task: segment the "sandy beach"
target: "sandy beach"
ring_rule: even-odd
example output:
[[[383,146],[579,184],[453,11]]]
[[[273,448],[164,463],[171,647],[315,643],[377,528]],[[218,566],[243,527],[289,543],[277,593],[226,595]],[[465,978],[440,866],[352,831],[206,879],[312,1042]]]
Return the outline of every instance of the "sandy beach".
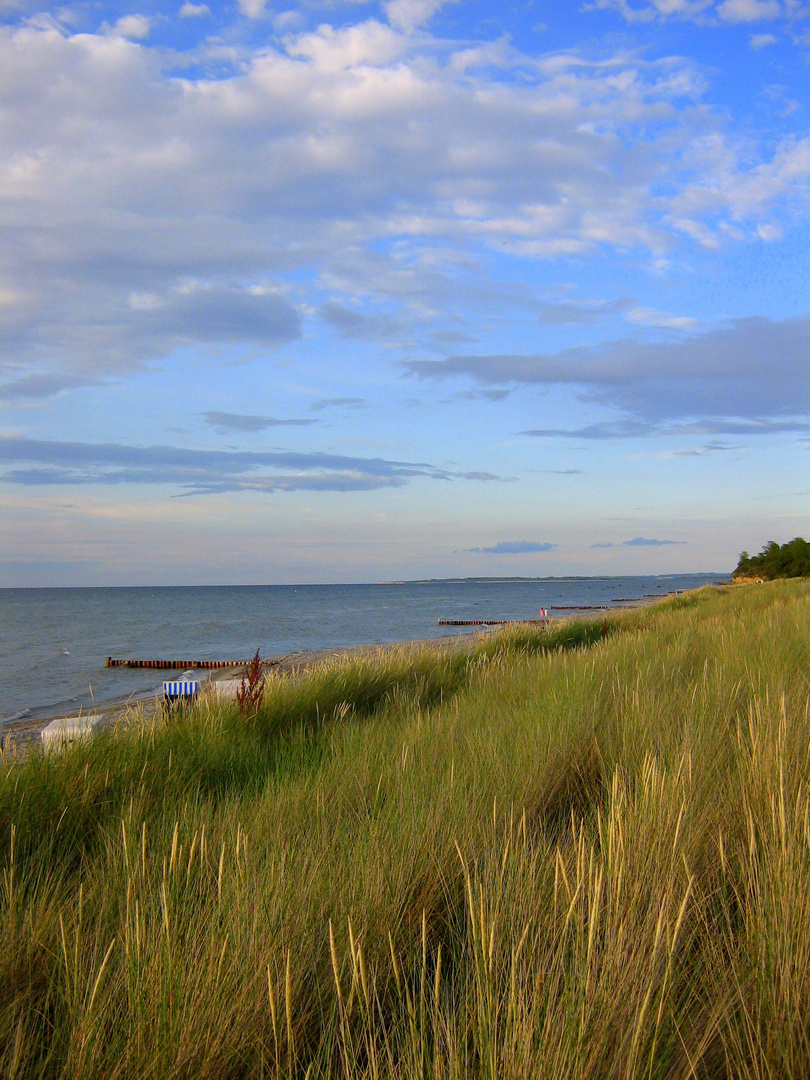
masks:
[[[490,632],[489,628],[471,627],[469,632],[448,636],[380,644],[371,644],[333,649],[300,651],[261,660],[264,673],[293,677],[329,659],[383,655],[397,649],[429,647],[444,650],[458,649],[477,637]],[[3,729],[4,740],[4,755],[9,759],[21,758],[41,745],[41,733],[48,724],[64,716],[8,721]],[[101,705],[94,711],[105,715],[108,727],[129,723],[132,719],[153,716],[161,707],[162,695],[149,693]],[[204,686],[219,682],[240,683],[245,675],[245,667],[205,671],[188,668],[188,677],[198,679]],[[167,670],[164,675],[167,680],[181,677],[183,673]]]

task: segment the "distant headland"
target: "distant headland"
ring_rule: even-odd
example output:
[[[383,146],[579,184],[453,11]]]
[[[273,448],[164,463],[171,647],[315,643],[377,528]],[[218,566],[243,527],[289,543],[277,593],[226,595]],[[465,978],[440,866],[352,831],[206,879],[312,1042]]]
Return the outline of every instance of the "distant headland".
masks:
[[[775,541],[770,541],[763,548],[759,555],[751,556],[746,550],[741,553],[738,564],[732,575],[732,580],[737,582],[770,580],[782,578],[810,577],[810,544],[801,537],[797,537],[781,546]]]
[[[682,577],[711,578],[724,576],[716,572],[697,572],[692,574],[674,573],[670,574],[627,574],[573,575],[515,576],[475,576],[379,581],[378,585],[411,585],[507,583],[584,581],[601,581],[632,578],[637,579],[665,579]]]

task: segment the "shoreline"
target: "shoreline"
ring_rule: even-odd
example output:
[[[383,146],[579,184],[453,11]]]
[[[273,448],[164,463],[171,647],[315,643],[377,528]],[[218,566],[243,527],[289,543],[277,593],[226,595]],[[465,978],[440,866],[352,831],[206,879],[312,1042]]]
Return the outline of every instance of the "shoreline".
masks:
[[[383,655],[397,649],[437,648],[444,650],[459,648],[506,625],[534,621],[534,619],[508,621],[497,625],[471,625],[452,634],[443,634],[432,637],[379,643],[370,643],[317,650],[302,650],[261,659],[264,676],[273,673],[293,677],[331,659]],[[135,692],[125,699],[114,699],[88,709],[73,710],[43,717],[6,720],[2,726],[3,746],[2,757],[21,758],[40,743],[41,733],[51,722],[73,716],[99,713],[106,718],[106,726],[114,726],[130,718],[154,716],[161,707],[162,697],[161,690]],[[204,686],[220,682],[240,682],[245,674],[245,666],[207,669],[188,668],[186,677],[195,679]],[[649,606],[673,594],[664,593],[629,599],[604,610],[604,614]],[[569,614],[552,616],[549,621],[555,624],[603,615],[601,605],[598,611],[569,609]],[[166,670],[166,674],[174,678],[183,677],[184,673]]]
[[[279,667],[299,664],[304,650],[341,651],[375,642],[388,646],[457,634],[457,627],[437,627],[437,616],[477,621],[492,614],[519,621],[546,607],[555,619],[575,614],[571,604],[615,610],[619,601],[664,596],[672,591],[718,583],[711,575],[677,574],[561,578],[553,588],[551,579],[486,579],[486,587],[463,587],[451,578],[439,589],[408,587],[401,601],[379,586],[326,588],[329,596],[319,599],[272,595],[270,607],[262,589],[249,588],[236,605],[227,588],[202,587],[212,595],[201,598],[198,590],[177,586],[170,605],[159,589],[88,590],[106,595],[89,601],[82,590],[45,590],[55,596],[38,600],[29,611],[28,601],[10,600],[0,640],[3,668],[0,674],[0,723],[12,741],[38,731],[52,721],[91,712],[117,716],[128,706],[148,705],[162,693],[162,681],[184,677],[206,680],[213,674],[189,665],[170,672],[144,665],[144,670],[100,671],[106,656],[187,658],[191,661],[213,658],[248,660],[259,643],[263,656],[280,662]],[[155,619],[158,632],[152,636],[147,629]],[[108,592],[122,592],[125,596],[105,597]],[[241,674],[240,667],[229,670],[228,675]]]
[[[331,659],[381,655],[399,649],[439,648],[444,649],[457,648],[491,632],[489,628],[475,626],[465,632],[413,640],[405,640],[376,644],[372,643],[320,650],[302,650],[261,660],[263,676],[273,673],[293,677]],[[63,713],[53,716],[5,721],[1,731],[5,741],[1,757],[21,758],[40,743],[41,732],[51,722],[72,716],[99,713],[106,717],[106,726],[114,726],[127,720],[127,714],[132,714],[131,719],[154,716],[161,707],[161,693],[149,691],[121,700],[114,700],[91,709]],[[203,672],[207,677],[197,680],[204,686],[216,683],[241,682],[245,674],[245,667],[208,670],[204,669],[186,669],[196,676]]]

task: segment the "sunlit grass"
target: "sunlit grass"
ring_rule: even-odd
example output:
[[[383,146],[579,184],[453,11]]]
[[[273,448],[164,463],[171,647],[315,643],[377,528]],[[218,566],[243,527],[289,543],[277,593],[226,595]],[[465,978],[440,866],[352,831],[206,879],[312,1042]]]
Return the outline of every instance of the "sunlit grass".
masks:
[[[604,640],[601,619],[544,630],[525,627],[483,638],[458,651],[400,649],[377,657],[332,661],[307,674],[269,680],[262,710],[245,721],[234,707],[205,702],[184,715],[129,726],[67,751],[9,765],[0,772],[0,1073],[13,1077],[335,1076],[356,1077],[772,1077],[810,1075],[810,723],[810,589],[797,582],[692,594],[611,618]]]

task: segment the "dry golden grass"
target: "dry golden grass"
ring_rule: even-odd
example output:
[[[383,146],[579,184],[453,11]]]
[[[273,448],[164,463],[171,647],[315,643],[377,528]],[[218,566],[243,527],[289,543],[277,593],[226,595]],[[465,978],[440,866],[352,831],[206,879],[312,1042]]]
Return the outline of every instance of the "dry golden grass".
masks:
[[[810,1075],[810,589],[799,582],[698,593],[615,618],[602,642],[597,621],[544,634],[528,629],[495,636],[459,655],[405,649],[386,658],[332,663],[295,681],[272,679],[254,720],[208,704],[172,721],[101,737],[87,746],[5,767],[0,775],[0,1072],[7,1077],[544,1077],[805,1077]]]

